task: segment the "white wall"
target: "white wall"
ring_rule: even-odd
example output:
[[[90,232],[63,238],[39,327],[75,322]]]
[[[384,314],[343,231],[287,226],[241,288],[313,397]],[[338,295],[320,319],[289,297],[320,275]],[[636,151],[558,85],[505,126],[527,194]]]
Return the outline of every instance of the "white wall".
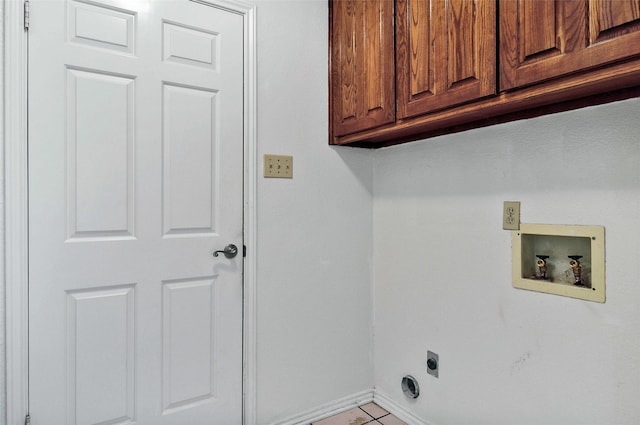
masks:
[[[259,425],[269,424],[372,387],[371,279],[372,273],[372,153],[362,150],[327,147],[327,0],[301,1],[257,0],[258,80],[258,147],[260,158],[266,153],[294,155],[294,180],[260,179],[258,183],[258,268],[257,272],[258,348],[257,416]],[[4,357],[4,332],[0,332],[0,424],[4,423],[5,402]],[[4,280],[0,285],[0,329],[4,330]],[[0,183],[0,208],[4,201],[3,187]],[[0,150],[0,171],[3,164]],[[0,254],[0,274],[3,269]],[[4,241],[2,227],[0,241]]]
[[[337,399],[372,388],[371,329],[372,227],[372,151],[328,147],[327,27],[328,13],[326,0],[285,1],[257,0],[258,82],[258,141],[259,159],[265,153],[294,155],[294,180],[260,179],[258,185],[258,268],[257,275],[258,425],[264,425],[307,411]]]
[[[5,356],[6,347],[5,342],[5,271],[4,262],[5,258],[4,213],[5,208],[4,193],[4,106],[4,22],[4,2],[0,2],[0,51],[2,51],[2,59],[0,59],[0,99],[3,99],[0,103],[0,208],[0,241],[0,424],[4,424],[6,415]]]
[[[640,309],[640,280],[638,271],[640,251],[640,98],[626,101],[465,132],[377,151],[375,159],[374,230],[374,290],[375,306],[374,367],[376,388],[433,424],[633,424],[640,418]],[[606,270],[607,302],[603,304],[514,289],[511,285],[510,233],[501,229],[502,202],[506,200],[521,200],[523,223],[586,224],[606,226]],[[407,372],[418,378],[422,396],[411,402],[401,394],[400,379]],[[427,349],[440,354],[440,379],[427,376],[425,363]]]

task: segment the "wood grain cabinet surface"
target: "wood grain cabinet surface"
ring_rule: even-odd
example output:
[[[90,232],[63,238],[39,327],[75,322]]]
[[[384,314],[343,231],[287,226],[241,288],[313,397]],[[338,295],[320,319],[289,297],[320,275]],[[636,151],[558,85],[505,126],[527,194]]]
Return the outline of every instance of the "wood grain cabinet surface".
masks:
[[[500,86],[502,90],[523,86],[586,70],[632,57],[640,52],[640,0],[564,0],[560,1],[520,0],[508,0],[500,3]]]
[[[453,0],[445,1],[399,0],[395,2],[396,12],[396,79],[398,118],[407,118],[477,99],[495,93],[496,2],[480,0]]]
[[[329,0],[330,20],[329,36],[330,52],[330,144],[379,147],[497,123],[631,97],[640,96],[640,0]]]
[[[393,0],[341,0],[332,2],[331,17],[331,53],[330,57],[332,125],[333,133],[337,136],[377,127],[395,121],[395,94],[394,73]]]

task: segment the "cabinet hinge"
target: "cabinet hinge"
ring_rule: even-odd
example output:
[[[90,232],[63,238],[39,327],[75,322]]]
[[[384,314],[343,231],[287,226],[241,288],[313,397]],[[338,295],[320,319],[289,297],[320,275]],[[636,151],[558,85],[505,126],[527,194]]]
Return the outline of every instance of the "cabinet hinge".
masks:
[[[24,29],[28,31],[30,27],[30,2],[29,0],[25,0],[24,5]]]
[[[243,245],[243,258],[246,258],[247,253],[247,249],[246,245]]]
[[[30,425],[31,423],[30,416],[28,413],[25,417],[25,420],[24,425]]]

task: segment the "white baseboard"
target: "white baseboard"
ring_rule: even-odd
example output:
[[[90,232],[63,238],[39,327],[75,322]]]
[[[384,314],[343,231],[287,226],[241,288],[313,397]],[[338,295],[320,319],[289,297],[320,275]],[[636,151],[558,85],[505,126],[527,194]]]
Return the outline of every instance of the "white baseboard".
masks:
[[[383,393],[378,390],[374,390],[373,401],[378,405],[409,425],[432,425],[410,412]]]
[[[339,399],[305,412],[286,418],[283,420],[272,423],[271,425],[307,425],[311,423],[342,412],[350,409],[373,401],[373,390],[371,390],[361,392]]]

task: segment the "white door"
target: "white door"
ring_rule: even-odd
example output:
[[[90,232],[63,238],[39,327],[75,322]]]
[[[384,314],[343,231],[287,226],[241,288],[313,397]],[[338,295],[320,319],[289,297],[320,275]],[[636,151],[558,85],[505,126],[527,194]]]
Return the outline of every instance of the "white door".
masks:
[[[33,425],[181,424],[190,425],[240,425],[242,420],[242,309],[243,99],[243,16],[188,0],[31,0],[31,27],[29,34],[29,169],[30,411]],[[234,259],[212,253],[234,243],[241,251]]]

